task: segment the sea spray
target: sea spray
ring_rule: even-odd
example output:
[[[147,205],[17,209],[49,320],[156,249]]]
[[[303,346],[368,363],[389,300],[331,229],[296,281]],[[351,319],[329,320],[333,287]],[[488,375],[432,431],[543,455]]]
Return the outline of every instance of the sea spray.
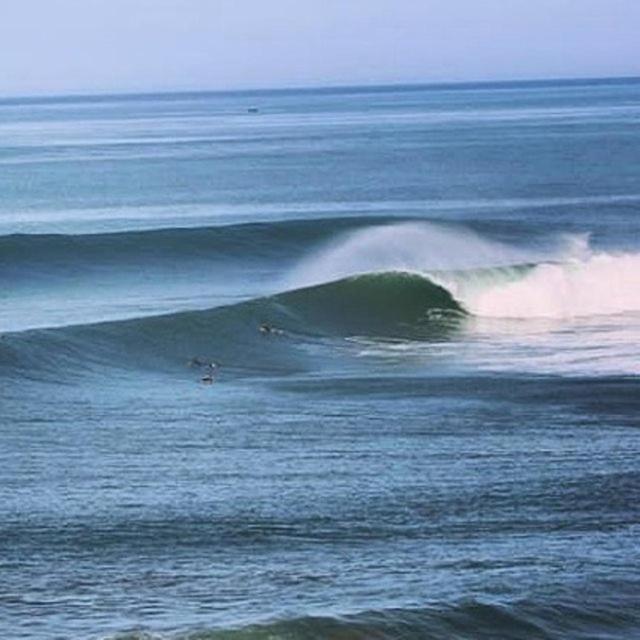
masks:
[[[511,245],[485,237],[466,227],[426,222],[404,222],[374,226],[343,233],[300,262],[285,281],[285,288],[294,288],[327,282],[354,275],[369,273],[399,271],[428,275],[435,272],[458,271],[526,264],[552,259],[567,252],[569,244],[573,252],[582,241],[562,235],[554,243],[538,248]]]

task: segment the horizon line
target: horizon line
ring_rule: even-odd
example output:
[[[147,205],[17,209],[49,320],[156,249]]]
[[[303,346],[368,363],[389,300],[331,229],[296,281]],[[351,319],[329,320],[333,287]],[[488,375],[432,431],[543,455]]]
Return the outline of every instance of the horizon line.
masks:
[[[39,102],[74,100],[97,100],[111,98],[130,99],[163,96],[230,95],[258,95],[262,94],[306,92],[312,93],[383,91],[397,89],[454,89],[477,88],[485,86],[542,85],[557,83],[574,84],[599,84],[633,82],[640,82],[640,75],[623,75],[619,76],[569,76],[541,78],[486,80],[463,80],[428,82],[398,82],[362,84],[322,84],[220,89],[195,88],[191,89],[167,89],[131,91],[124,90],[100,91],[93,93],[82,92],[60,93],[56,92],[37,94],[0,94],[0,103]]]

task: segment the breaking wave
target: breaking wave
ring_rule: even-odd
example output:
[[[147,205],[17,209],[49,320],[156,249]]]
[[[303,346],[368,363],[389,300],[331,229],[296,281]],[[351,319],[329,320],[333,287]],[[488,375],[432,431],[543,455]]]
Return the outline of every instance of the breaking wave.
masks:
[[[518,247],[485,238],[471,231],[429,223],[403,223],[355,231],[307,260],[294,271],[291,281],[297,284],[319,282],[365,273],[387,271],[402,271],[417,274],[444,288],[463,309],[473,315],[496,318],[572,318],[640,311],[640,254],[593,252],[585,235],[561,236],[552,246]]]
[[[31,372],[81,370],[105,365],[159,368],[172,368],[187,358],[200,355],[231,363],[238,373],[293,372],[309,368],[309,360],[299,345],[328,338],[357,336],[427,342],[447,340],[461,331],[467,318],[542,319],[566,320],[640,312],[640,254],[614,254],[591,251],[585,237],[564,238],[554,247],[523,248],[484,238],[473,232],[427,223],[399,223],[354,230],[301,263],[283,285],[282,293],[203,310],[5,334],[0,344],[0,371]],[[258,327],[265,323],[276,328],[286,347],[265,340]],[[198,245],[204,252],[212,238],[200,240],[190,232],[182,238],[193,248]],[[99,236],[91,241],[108,246],[112,238]],[[291,229],[280,229],[290,243]],[[264,233],[264,229],[250,228],[251,233]],[[309,229],[299,228],[296,233],[305,234]]]

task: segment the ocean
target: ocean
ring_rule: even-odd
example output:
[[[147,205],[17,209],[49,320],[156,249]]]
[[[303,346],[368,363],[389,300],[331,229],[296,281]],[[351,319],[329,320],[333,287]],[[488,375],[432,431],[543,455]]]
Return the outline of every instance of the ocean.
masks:
[[[165,640],[622,639],[640,637],[640,80],[613,80],[15,99],[0,100],[0,637],[15,639]]]

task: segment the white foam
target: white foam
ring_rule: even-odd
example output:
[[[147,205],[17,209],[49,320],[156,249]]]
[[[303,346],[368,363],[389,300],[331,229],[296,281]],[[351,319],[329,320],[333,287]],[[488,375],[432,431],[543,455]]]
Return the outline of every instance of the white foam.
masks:
[[[481,287],[462,282],[448,283],[453,293],[471,313],[478,316],[496,318],[549,318],[564,319],[615,314],[627,312],[640,311],[640,254],[625,254],[617,255],[598,253],[583,259],[571,259],[565,262],[538,265],[518,279],[507,282],[486,282]]]

